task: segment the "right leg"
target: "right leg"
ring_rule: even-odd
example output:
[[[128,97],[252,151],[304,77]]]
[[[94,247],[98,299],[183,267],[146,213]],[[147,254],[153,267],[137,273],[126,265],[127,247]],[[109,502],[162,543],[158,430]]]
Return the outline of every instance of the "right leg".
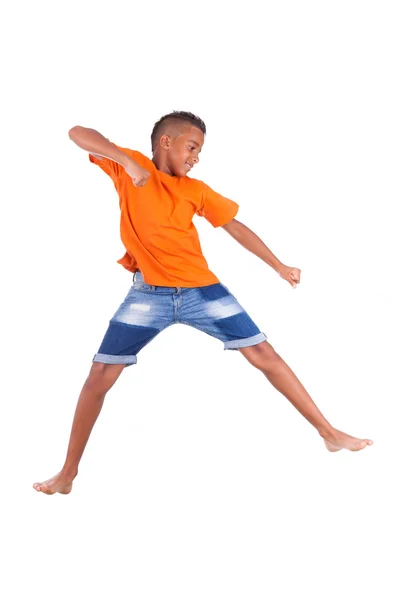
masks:
[[[72,488],[72,483],[78,472],[78,466],[93,427],[101,411],[106,393],[111,389],[126,365],[122,364],[106,364],[95,362],[92,366],[90,372],[79,397],[73,422],[65,464],[59,474],[42,483],[36,483],[32,486],[38,491],[50,495],[56,493],[68,494]]]
[[[38,491],[48,494],[60,493],[67,494],[72,490],[72,482],[78,471],[78,466],[93,427],[101,410],[106,394],[116,381],[126,365],[136,364],[138,352],[156,336],[163,329],[174,322],[174,295],[176,288],[168,288],[151,286],[145,283],[141,275],[135,280],[123,302],[111,320],[98,352],[93,359],[94,363],[80,395],[75,413],[66,460],[62,469],[58,475],[42,483],[35,483],[33,487]]]

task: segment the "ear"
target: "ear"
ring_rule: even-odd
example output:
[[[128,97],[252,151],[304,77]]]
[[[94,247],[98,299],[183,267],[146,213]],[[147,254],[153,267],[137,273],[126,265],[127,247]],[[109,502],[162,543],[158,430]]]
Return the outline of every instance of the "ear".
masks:
[[[168,150],[170,149],[172,141],[170,137],[166,134],[163,134],[160,138],[160,144],[163,149]]]

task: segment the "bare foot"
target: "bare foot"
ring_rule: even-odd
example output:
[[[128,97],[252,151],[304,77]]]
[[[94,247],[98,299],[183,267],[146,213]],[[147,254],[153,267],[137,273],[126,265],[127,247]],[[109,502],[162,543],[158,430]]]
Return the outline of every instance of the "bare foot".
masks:
[[[59,474],[50,479],[46,481],[41,483],[37,483],[33,484],[33,488],[38,492],[42,492],[48,495],[52,495],[56,493],[65,494],[69,494],[72,489],[72,482],[75,476],[68,476],[60,472]]]
[[[320,433],[324,440],[325,445],[330,452],[336,452],[342,449],[347,449],[351,451],[358,451],[372,445],[373,441],[369,439],[364,439],[356,438],[352,436],[346,434],[334,428],[333,431]]]

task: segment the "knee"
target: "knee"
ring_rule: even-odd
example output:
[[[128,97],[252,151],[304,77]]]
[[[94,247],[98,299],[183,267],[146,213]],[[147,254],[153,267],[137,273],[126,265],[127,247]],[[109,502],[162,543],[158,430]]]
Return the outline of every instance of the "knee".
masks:
[[[114,365],[99,363],[93,363],[90,371],[85,383],[85,387],[96,393],[100,393],[105,394],[113,385],[125,366],[123,365]]]
[[[273,370],[279,367],[281,362],[281,358],[274,349],[268,342],[264,342],[255,346],[243,349],[242,352],[250,363],[256,368],[264,372]]]

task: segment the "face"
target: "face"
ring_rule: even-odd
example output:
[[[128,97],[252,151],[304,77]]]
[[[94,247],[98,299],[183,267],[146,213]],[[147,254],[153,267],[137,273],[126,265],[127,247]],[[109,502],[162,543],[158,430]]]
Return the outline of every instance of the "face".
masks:
[[[177,176],[185,176],[190,172],[194,165],[199,162],[199,157],[204,141],[204,135],[201,130],[196,127],[190,125],[180,132],[176,137],[162,136],[160,141],[166,151],[168,150],[166,154],[167,166],[171,173]]]

